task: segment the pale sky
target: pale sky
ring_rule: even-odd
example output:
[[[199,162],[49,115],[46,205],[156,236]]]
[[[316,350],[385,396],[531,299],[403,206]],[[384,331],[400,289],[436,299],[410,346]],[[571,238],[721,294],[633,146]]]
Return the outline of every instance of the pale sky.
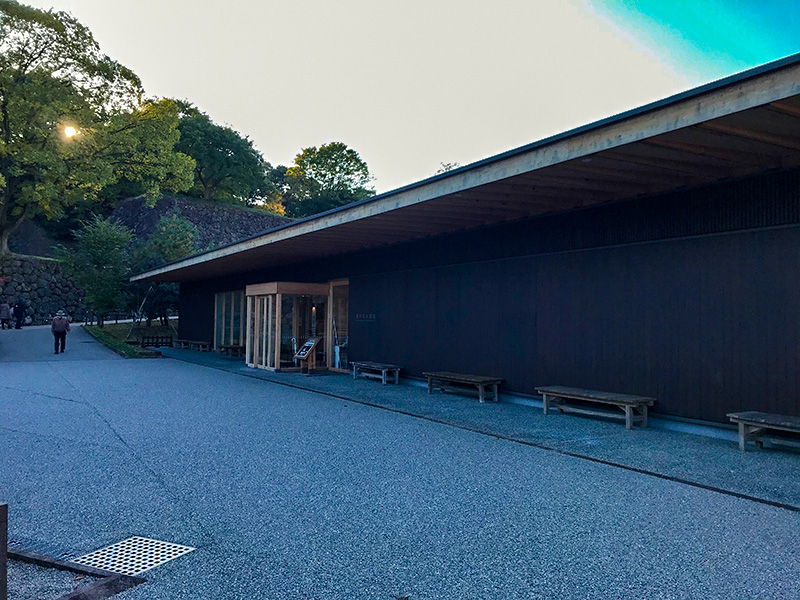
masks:
[[[800,18],[795,0],[397,0],[135,0],[22,0],[37,7],[69,11],[92,31],[105,53],[139,74],[148,96],[187,99],[218,121],[251,138],[270,163],[290,165],[301,148],[339,140],[358,151],[373,172],[376,191],[384,192],[431,176],[444,161],[466,164],[641,105],[800,50]]]

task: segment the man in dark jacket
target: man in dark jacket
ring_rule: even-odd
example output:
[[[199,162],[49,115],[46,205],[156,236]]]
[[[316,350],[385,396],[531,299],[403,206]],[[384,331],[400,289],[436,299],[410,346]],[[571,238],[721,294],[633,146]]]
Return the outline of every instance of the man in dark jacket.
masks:
[[[25,315],[25,306],[22,300],[18,300],[15,304],[13,308],[13,313],[16,320],[15,329],[21,329],[23,320]]]
[[[51,326],[51,330],[54,336],[55,350],[55,354],[59,354],[59,344],[60,346],[60,352],[63,353],[65,349],[66,336],[70,331],[70,324],[63,310],[58,310],[55,317],[52,322]]]

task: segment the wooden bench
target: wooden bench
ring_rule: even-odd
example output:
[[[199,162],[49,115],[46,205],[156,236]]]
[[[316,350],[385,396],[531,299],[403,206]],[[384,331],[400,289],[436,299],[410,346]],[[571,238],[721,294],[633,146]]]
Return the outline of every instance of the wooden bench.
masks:
[[[387,382],[387,375],[391,372],[393,376],[395,384],[399,384],[399,373],[402,367],[397,365],[364,361],[350,362],[353,369],[353,377],[354,381],[360,375],[366,378],[376,379],[380,379],[384,386]]]
[[[173,347],[173,340],[172,336],[142,336],[140,343],[140,347],[162,347],[164,346]]]
[[[550,406],[558,409],[562,413],[572,413],[624,419],[627,430],[631,430],[635,422],[640,422],[643,427],[647,427],[648,415],[648,408],[656,402],[655,398],[582,389],[559,386],[550,386],[535,388],[543,397],[543,405],[544,415],[548,414]],[[576,400],[616,406],[624,412],[624,416],[614,412],[592,409],[584,407],[565,404],[566,400]]]
[[[442,391],[454,391],[458,392],[471,391],[471,387],[477,387],[478,398],[480,402],[484,402],[487,396],[487,388],[491,388],[491,399],[499,402],[498,387],[503,380],[499,378],[488,377],[448,372],[426,372],[422,374],[427,377],[428,383],[428,394],[432,393],[434,386]]]
[[[241,345],[232,344],[230,345],[221,345],[218,347],[221,353],[234,357],[240,357],[244,355],[245,351],[245,346]]]
[[[734,423],[738,423],[739,443],[739,449],[745,452],[747,441],[754,441],[758,448],[763,448],[764,431],[773,430],[800,433],[800,417],[752,411],[731,413],[726,416]]]
[[[175,346],[179,348],[186,349],[198,350],[206,352],[210,351],[212,345],[210,342],[191,340],[179,339],[175,339],[174,342]]]

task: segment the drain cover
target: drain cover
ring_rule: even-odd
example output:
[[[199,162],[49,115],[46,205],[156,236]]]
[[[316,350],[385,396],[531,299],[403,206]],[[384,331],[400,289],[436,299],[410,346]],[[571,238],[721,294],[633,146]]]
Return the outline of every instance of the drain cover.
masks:
[[[196,548],[140,537],[132,537],[115,544],[95,551],[75,559],[74,562],[126,575],[136,575],[153,568],[194,550]]]

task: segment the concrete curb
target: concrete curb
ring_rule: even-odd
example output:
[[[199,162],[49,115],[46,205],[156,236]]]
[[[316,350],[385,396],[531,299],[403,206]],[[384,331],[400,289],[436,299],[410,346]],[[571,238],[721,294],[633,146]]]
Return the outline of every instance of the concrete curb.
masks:
[[[62,596],[56,600],[103,600],[125,590],[145,582],[146,580],[142,578],[115,573],[101,569],[57,559],[44,555],[23,550],[8,548],[8,558],[46,568],[68,571],[100,578],[96,582],[84,588]]]

